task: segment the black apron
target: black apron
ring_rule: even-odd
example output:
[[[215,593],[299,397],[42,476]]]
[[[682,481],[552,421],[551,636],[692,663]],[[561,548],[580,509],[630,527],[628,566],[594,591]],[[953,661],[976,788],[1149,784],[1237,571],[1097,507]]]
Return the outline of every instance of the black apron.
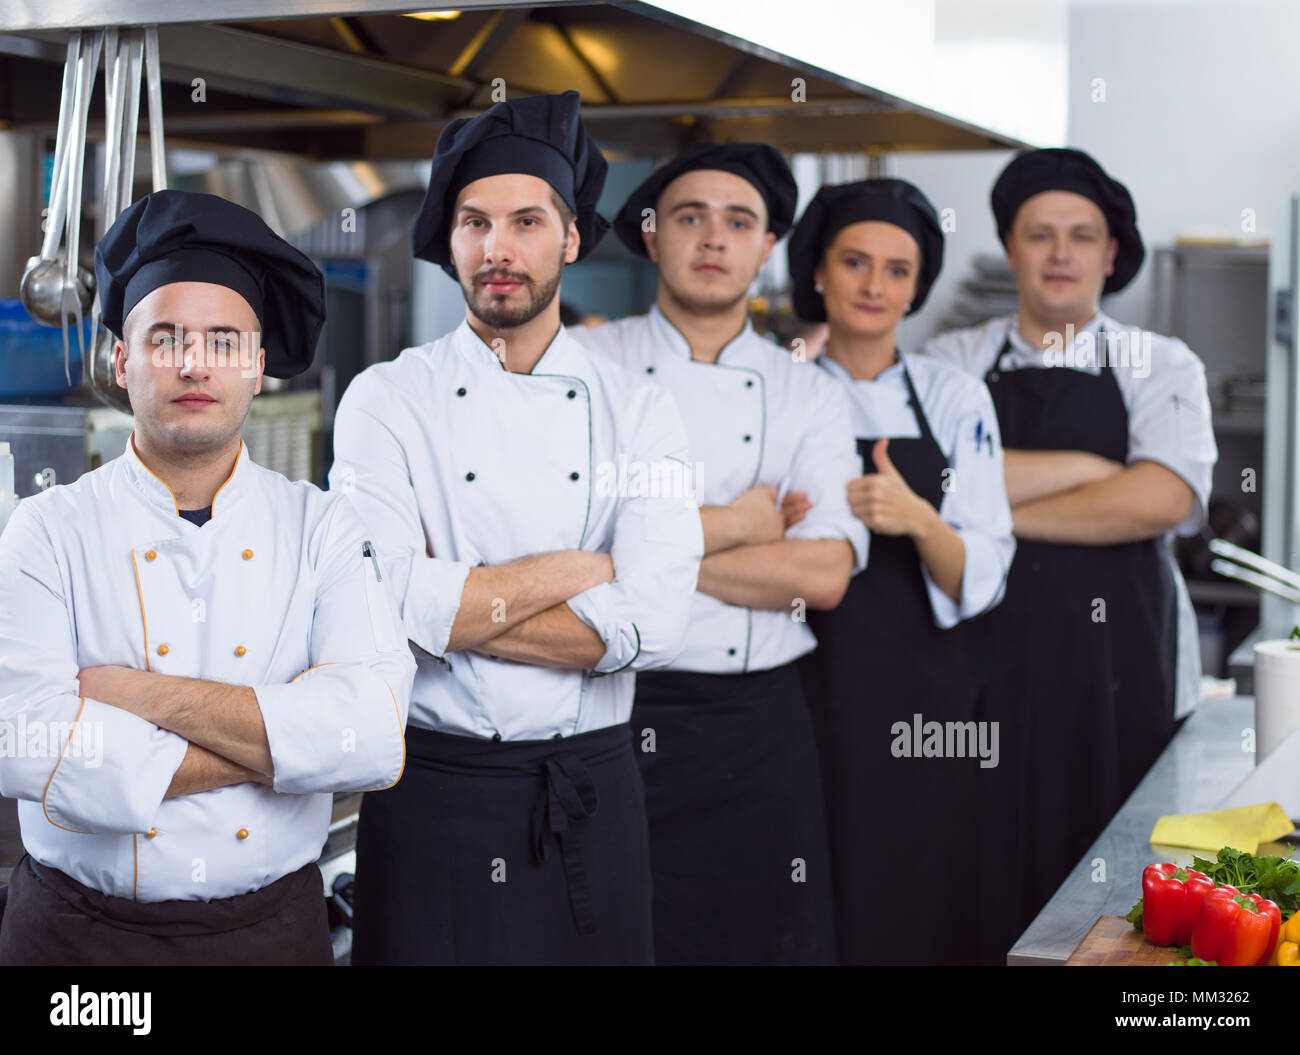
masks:
[[[638,673],[632,727],[641,742],[637,753],[645,783],[654,883],[654,937],[656,961],[661,964],[823,964],[833,962],[830,874],[819,769],[810,718],[794,663],[741,675],[659,671]]]
[[[990,911],[982,939],[985,954],[1000,961],[1114,815],[1173,735],[1176,683],[1177,597],[1173,574],[1160,537],[1123,544],[1092,546],[1018,540],[1003,603],[968,626],[974,686],[980,718],[1002,722],[1002,765],[983,789],[987,827],[981,875],[989,887],[981,900]],[[1004,450],[1083,450],[1126,464],[1129,447],[1128,413],[1112,369],[1103,361],[1098,375],[1063,367],[1000,370],[1001,360],[1012,349],[1007,338],[984,378],[997,411]]]
[[[334,964],[321,872],[314,861],[256,891],[213,901],[177,900],[142,902],[106,895],[83,885],[61,871],[24,856],[11,874],[8,903],[0,931],[0,965],[47,966],[330,965]]]
[[[908,964],[963,963],[972,959],[974,944],[965,890],[976,847],[974,794],[980,771],[978,757],[919,757],[923,745],[913,744],[917,713],[922,722],[967,722],[972,718],[961,625],[947,630],[936,627],[916,545],[910,537],[872,533],[868,567],[854,576],[842,602],[834,611],[808,613],[819,646],[799,663],[817,732],[824,779],[833,868],[838,955],[841,963]],[[911,489],[937,509],[941,502],[948,461],[935,440],[905,365],[904,376],[920,438],[890,438],[888,455]],[[877,438],[857,439],[866,472],[876,472],[871,452]],[[979,742],[962,740],[962,752],[974,752]],[[899,721],[908,726],[906,741],[894,729]]]
[[[564,738],[503,742],[407,727],[405,775],[393,788],[364,795],[359,817],[352,964],[648,964],[652,962],[649,863],[643,789],[626,723]]]

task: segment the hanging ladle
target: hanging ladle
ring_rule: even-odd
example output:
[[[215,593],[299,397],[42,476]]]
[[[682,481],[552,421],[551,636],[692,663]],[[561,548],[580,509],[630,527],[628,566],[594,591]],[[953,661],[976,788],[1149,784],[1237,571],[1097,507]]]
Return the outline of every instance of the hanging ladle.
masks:
[[[164,189],[166,185],[162,124],[161,81],[156,26],[122,32],[116,63],[110,62],[114,71],[106,121],[107,130],[104,199],[104,228],[108,228],[131,202],[133,195],[142,68],[146,71],[150,121],[149,128],[154,190]],[[127,391],[116,384],[113,350],[115,339],[112,333],[100,327],[102,308],[97,297],[92,308],[92,350],[85,363],[85,376],[88,387],[103,403],[130,412]]]
[[[104,182],[101,204],[102,222],[105,230],[112,226],[122,208],[129,203],[134,168],[135,122],[132,103],[138,111],[140,57],[142,46],[138,33],[125,29],[116,40],[110,30],[105,56],[105,127]],[[101,328],[102,307],[98,294],[91,307],[91,349],[85,360],[83,373],[86,384],[101,402],[125,410],[130,410],[126,394],[116,385],[112,352],[114,340],[112,334]]]
[[[29,258],[20,287],[20,299],[31,317],[44,325],[54,327],[63,326],[63,289],[67,270],[60,247],[65,230],[68,207],[69,160],[72,131],[78,120],[77,99],[82,60],[82,33],[74,30],[68,42],[52,173],[52,184],[42,249],[39,256]]]
[[[19,294],[32,317],[48,325],[60,326],[63,332],[65,376],[71,386],[69,327],[75,324],[83,362],[87,352],[82,322],[92,303],[94,282],[92,273],[80,266],[79,256],[82,184],[87,123],[94,79],[103,39],[92,34],[92,46],[83,48],[79,32],[70,42],[60,117],[64,140],[51,199],[51,212],[41,257],[30,262]],[[61,259],[57,251],[60,228],[67,231]],[[71,96],[68,120],[64,123],[64,104]],[[75,79],[71,86],[68,81],[68,68],[75,68]],[[60,151],[56,132],[56,162]]]

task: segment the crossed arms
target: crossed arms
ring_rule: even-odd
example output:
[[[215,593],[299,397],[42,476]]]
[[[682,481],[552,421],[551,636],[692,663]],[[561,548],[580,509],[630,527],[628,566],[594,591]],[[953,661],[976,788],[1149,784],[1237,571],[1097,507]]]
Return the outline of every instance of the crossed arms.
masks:
[[[385,575],[404,595],[399,598],[406,634],[415,645],[436,658],[467,651],[534,665],[609,673],[668,665],[681,649],[703,548],[699,511],[684,496],[622,495],[614,512],[609,553],[566,548],[484,566],[436,552],[427,535],[413,481],[429,471],[429,459],[414,469],[407,451],[428,444],[411,423],[386,412],[392,397],[379,380],[362,374],[349,388],[336,415],[331,486],[346,492],[389,561]],[[630,459],[655,469],[685,466],[685,429],[668,393],[654,388],[639,395],[639,402],[623,407]],[[524,508],[509,515],[527,517]]]
[[[397,780],[404,758],[403,733],[415,663],[403,641],[381,641],[366,618],[368,586],[360,553],[361,529],[352,510],[337,502],[337,513],[321,526],[319,581],[311,617],[311,668],[291,682],[249,686],[161,674],[121,665],[78,666],[77,656],[96,649],[97,626],[78,626],[60,574],[58,552],[40,515],[20,506],[0,537],[0,584],[6,602],[0,607],[0,719],[61,732],[52,749],[0,758],[0,794],[41,803],[51,824],[69,831],[126,834],[148,831],[162,800],[241,783],[261,784],[286,795],[383,787]],[[91,764],[78,750],[93,732],[103,754]],[[94,619],[115,622],[123,613],[105,610]]]
[[[589,589],[614,580],[614,564],[609,554],[567,550],[536,555],[500,565],[472,568],[467,575],[446,651],[472,650],[495,657],[546,666],[581,669],[594,668],[607,651],[605,643],[593,628],[581,620],[565,602]]]
[[[1172,470],[1154,461],[1140,460],[1129,466],[1083,451],[1034,451],[1004,450],[1004,470],[1016,537],[1023,539],[1066,544],[1097,545],[1117,544],[1155,537],[1178,526],[1187,517],[1196,499],[1192,488]]]
[[[471,650],[495,657],[546,666],[583,669],[593,668],[606,652],[604,640],[568,606],[567,601],[615,578],[614,562],[608,554],[569,550],[543,554],[495,566],[469,569],[445,651]],[[801,596],[814,608],[834,608],[847,586],[853,562],[851,546],[845,541],[784,539],[786,524],[796,522],[799,495],[782,510],[775,505],[775,488],[761,487],[748,490],[730,505],[701,507],[705,551],[697,589],[728,602],[750,607],[782,609]]]

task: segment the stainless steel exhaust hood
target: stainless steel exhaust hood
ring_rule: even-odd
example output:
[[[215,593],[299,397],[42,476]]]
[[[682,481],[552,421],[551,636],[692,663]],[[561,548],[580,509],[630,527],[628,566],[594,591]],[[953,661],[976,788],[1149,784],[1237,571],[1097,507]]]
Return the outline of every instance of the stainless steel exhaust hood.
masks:
[[[394,5],[376,0],[218,0],[198,6],[151,0],[19,0],[0,11],[0,67],[31,90],[0,97],[0,119],[11,128],[51,128],[58,108],[57,73],[65,27],[159,23],[168,145],[270,151],[306,159],[389,161],[428,158],[445,121],[489,106],[504,80],[511,95],[576,88],[584,95],[584,118],[610,156],[664,157],[695,141],[759,139],[789,152],[884,153],[919,150],[1006,149],[1022,143],[643,3],[501,5],[467,2],[453,18],[423,20],[389,12]],[[791,92],[793,78],[801,78],[802,91]]]

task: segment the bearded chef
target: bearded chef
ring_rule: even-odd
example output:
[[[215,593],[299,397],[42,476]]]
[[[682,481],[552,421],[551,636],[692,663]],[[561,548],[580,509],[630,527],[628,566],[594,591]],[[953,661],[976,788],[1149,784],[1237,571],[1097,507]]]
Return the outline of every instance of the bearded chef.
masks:
[[[704,466],[703,519],[706,552],[691,610],[687,646],[669,670],[639,675],[632,727],[655,738],[654,748],[639,755],[647,790],[655,896],[656,955],[660,963],[818,963],[834,961],[829,856],[814,731],[795,662],[816,644],[807,622],[810,609],[833,609],[867,559],[868,530],[849,508],[845,487],[862,472],[845,394],[821,368],[755,332],[748,316],[748,290],[778,239],[792,226],[798,187],[781,153],[765,143],[699,144],[651,174],[627,199],[613,226],[626,247],[658,265],[658,293],[649,313],[574,334],[587,345],[669,388],[686,418],[692,454]]]
[[[337,414],[331,486],[347,491],[387,557],[384,574],[400,594],[406,633],[418,651],[406,775],[399,787],[364,800],[358,838],[354,963],[649,963],[653,957],[645,800],[628,720],[636,671],[670,664],[681,648],[703,545],[699,510],[685,469],[689,458],[684,426],[669,393],[578,345],[560,325],[559,286],[564,267],[589,253],[608,227],[595,209],[607,165],[581,123],[577,92],[500,102],[478,117],[453,121],[438,139],[427,195],[413,232],[414,255],[440,265],[463,289],[466,319],[448,335],[362,372],[350,385]]]
[[[20,503],[0,541],[0,718],[24,738],[24,750],[0,756],[0,793],[17,799],[25,855],[14,871],[0,938],[0,964],[332,964],[321,874],[316,864],[331,823],[332,792],[385,788],[400,779],[404,756],[403,732],[414,665],[370,537],[347,501],[253,463],[239,433],[263,374],[290,378],[309,366],[323,322],[323,280],[315,266],[249,211],[216,197],[165,189],[125,209],[96,249],[95,265],[105,324],[113,333],[116,379],[130,397],[136,425],[120,458]]]

